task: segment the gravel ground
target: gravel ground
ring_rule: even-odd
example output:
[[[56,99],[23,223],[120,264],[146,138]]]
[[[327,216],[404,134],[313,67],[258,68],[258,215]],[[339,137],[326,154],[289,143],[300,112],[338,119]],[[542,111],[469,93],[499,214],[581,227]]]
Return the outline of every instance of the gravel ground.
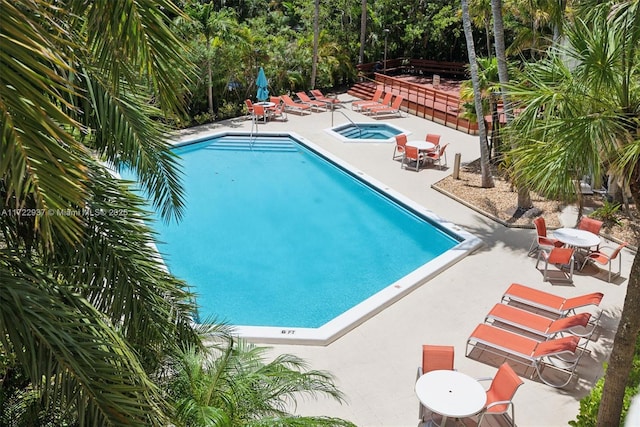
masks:
[[[435,184],[434,188],[455,197],[463,203],[481,213],[510,227],[534,228],[533,221],[537,216],[543,216],[549,229],[561,227],[560,214],[565,205],[560,202],[546,199],[537,194],[531,194],[534,207],[525,212],[519,213],[516,208],[517,195],[510,183],[504,180],[496,170],[493,174],[495,183],[495,188],[480,188],[481,178],[478,160],[461,167],[459,179],[453,179],[451,175]],[[616,241],[625,241],[637,248],[640,241],[640,216],[635,206],[631,205],[629,214],[620,213],[619,217],[620,225],[612,224],[605,224],[601,234]],[[595,195],[586,197],[584,206],[590,209],[596,209],[602,205],[602,196]]]

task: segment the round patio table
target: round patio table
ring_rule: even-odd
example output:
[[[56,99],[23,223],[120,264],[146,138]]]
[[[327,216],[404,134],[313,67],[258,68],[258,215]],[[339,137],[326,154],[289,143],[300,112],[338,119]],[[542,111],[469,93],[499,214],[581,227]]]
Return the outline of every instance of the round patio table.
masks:
[[[415,391],[418,398],[423,405],[430,410],[443,416],[442,426],[446,425],[447,417],[465,418],[479,413],[486,405],[486,392],[481,384],[475,379],[461,372],[449,370],[434,370],[423,375],[416,381]]]
[[[594,246],[598,246],[601,242],[600,237],[597,235],[588,231],[574,228],[560,228],[553,231],[553,237],[569,246],[577,248],[589,248]]]
[[[417,148],[420,151],[433,151],[435,148],[435,144],[434,144],[430,142],[419,140],[414,140],[412,141],[407,141],[406,145]]]

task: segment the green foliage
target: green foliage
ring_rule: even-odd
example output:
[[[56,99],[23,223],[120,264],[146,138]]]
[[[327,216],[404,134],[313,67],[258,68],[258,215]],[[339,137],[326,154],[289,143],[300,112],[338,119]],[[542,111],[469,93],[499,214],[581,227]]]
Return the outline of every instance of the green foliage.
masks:
[[[622,206],[618,203],[610,202],[606,200],[603,202],[603,206],[595,210],[589,216],[600,220],[604,222],[605,226],[620,225],[621,223],[619,219],[619,210]]]
[[[581,399],[579,412],[575,420],[569,421],[569,425],[573,427],[597,427],[598,412],[603,390],[605,377],[599,379],[590,394]],[[620,426],[624,424],[624,419],[634,396],[640,391],[640,337],[637,338],[632,368],[629,374],[624,396],[623,409],[621,416]],[[605,371],[608,365],[605,362]]]

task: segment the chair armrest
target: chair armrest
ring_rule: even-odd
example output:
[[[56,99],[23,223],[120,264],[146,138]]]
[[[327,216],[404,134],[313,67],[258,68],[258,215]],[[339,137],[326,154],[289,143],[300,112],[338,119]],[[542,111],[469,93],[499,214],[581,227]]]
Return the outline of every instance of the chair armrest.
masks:
[[[493,402],[488,405],[485,407],[485,411],[494,406],[501,405],[513,405],[513,403],[511,400],[507,400],[505,401],[499,401]]]

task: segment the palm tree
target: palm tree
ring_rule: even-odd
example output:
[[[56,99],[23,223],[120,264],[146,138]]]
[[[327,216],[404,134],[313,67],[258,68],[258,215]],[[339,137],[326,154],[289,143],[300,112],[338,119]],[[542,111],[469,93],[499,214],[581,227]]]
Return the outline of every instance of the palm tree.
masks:
[[[367,19],[367,0],[361,0],[361,13],[360,36],[360,43],[358,60],[358,64],[364,64],[364,57],[366,37]]]
[[[494,33],[497,65],[502,97],[504,111],[506,118],[506,124],[509,125],[512,120],[513,115],[511,103],[508,93],[505,87],[509,82],[509,77],[506,56],[506,52],[504,36],[504,28],[502,12],[502,0],[491,0],[491,5],[494,27]],[[532,207],[530,192],[527,185],[518,184],[517,208],[519,212],[525,212]]]
[[[481,186],[484,188],[490,188],[495,185],[493,179],[489,162],[489,158],[487,136],[484,120],[481,89],[478,75],[478,65],[476,60],[475,47],[473,39],[472,30],[467,0],[462,0],[462,16],[470,67],[470,71],[473,88],[475,108],[479,132],[481,159]]]
[[[83,425],[168,425],[170,408],[149,376],[159,366],[176,341],[198,345],[199,339],[189,324],[194,305],[182,282],[169,275],[152,248],[153,239],[142,199],[114,177],[105,164],[117,168],[127,166],[136,172],[143,188],[166,221],[181,215],[182,195],[176,162],[164,138],[166,129],[154,119],[180,114],[185,76],[175,64],[185,64],[182,44],[167,28],[170,18],[181,13],[170,1],[50,1],[0,1],[3,47],[0,57],[0,104],[2,136],[0,147],[0,195],[6,215],[0,216],[0,341],[4,355],[12,354],[5,372],[21,372],[25,379],[22,390],[34,390],[38,397],[37,418],[64,411],[64,418]]]
[[[310,86],[312,89],[316,87],[316,80],[318,64],[318,48],[320,33],[319,25],[320,5],[320,0],[315,0],[314,3],[313,35],[313,44],[312,65],[312,69]]]
[[[290,413],[288,409],[295,405],[300,395],[315,397],[326,395],[342,403],[344,397],[335,386],[331,375],[324,371],[308,370],[305,362],[293,355],[284,354],[267,361],[268,348],[254,346],[232,336],[228,328],[217,327],[207,333],[207,341],[212,345],[203,351],[189,346],[176,356],[171,365],[170,374],[166,379],[166,384],[175,406],[179,422],[191,426],[265,426],[354,426],[349,422],[341,419],[318,416],[297,416]]]
[[[526,68],[523,83],[509,89],[524,109],[509,128],[522,143],[513,151],[513,172],[534,189],[546,194],[568,199],[576,196],[575,180],[587,174],[598,177],[608,172],[624,177],[629,184],[636,209],[640,204],[640,3],[636,0],[605,3],[590,2],[576,12],[578,17],[566,30],[567,44],[551,52],[549,58]],[[598,425],[606,426],[619,424],[626,383],[632,363],[635,343],[640,329],[640,257],[636,252],[628,279],[627,292],[606,374],[598,418]]]

